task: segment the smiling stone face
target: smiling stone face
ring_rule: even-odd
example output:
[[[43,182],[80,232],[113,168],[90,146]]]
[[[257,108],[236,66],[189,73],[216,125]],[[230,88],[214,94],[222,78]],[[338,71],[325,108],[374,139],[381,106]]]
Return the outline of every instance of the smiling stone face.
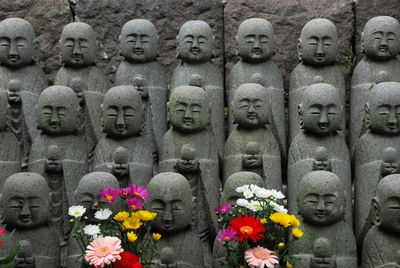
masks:
[[[238,53],[241,58],[246,62],[261,62],[266,61],[272,57],[274,53],[275,49],[275,39],[273,29],[271,23],[263,19],[254,18],[243,21],[240,25],[238,31],[237,37]]]
[[[338,50],[338,38],[336,28],[334,24],[330,21],[326,19],[314,19],[305,24],[303,28],[299,42],[301,56],[302,62],[313,65],[322,66],[332,64],[336,61]]]

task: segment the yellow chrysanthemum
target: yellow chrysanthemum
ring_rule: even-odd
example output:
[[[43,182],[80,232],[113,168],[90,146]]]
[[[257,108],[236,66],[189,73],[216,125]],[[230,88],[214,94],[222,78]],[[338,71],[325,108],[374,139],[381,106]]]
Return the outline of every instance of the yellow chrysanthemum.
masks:
[[[290,215],[290,222],[291,226],[296,227],[300,226],[300,222],[295,215]]]
[[[261,224],[265,225],[267,223],[267,219],[266,218],[262,218],[261,220]]]
[[[157,233],[153,233],[152,236],[153,240],[157,241],[160,240],[161,236],[161,234]]]
[[[127,236],[129,242],[134,242],[138,239],[137,235],[133,232],[129,232],[128,231]]]
[[[121,222],[125,221],[129,216],[129,213],[125,211],[122,211],[118,213],[114,216],[114,220]]]
[[[280,242],[278,245],[278,247],[282,248],[285,247],[285,243],[284,242]]]
[[[269,217],[272,222],[279,224],[286,228],[290,226],[291,224],[291,218],[289,214],[280,212],[278,212],[271,214],[270,217]]]
[[[293,266],[292,265],[288,260],[286,263],[286,268],[292,268]]]
[[[304,233],[301,229],[297,228],[293,228],[292,230],[292,234],[295,238],[299,238],[303,236]]]
[[[137,212],[139,217],[142,221],[152,221],[157,215],[157,213],[148,211],[146,210],[141,210]]]
[[[134,230],[139,229],[142,224],[139,217],[133,217],[131,216],[123,222],[123,227],[130,230],[132,229]]]

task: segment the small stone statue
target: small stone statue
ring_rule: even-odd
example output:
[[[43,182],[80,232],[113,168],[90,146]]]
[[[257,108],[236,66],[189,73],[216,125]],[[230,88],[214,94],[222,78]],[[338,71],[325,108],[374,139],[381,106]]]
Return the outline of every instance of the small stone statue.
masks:
[[[120,53],[124,58],[117,70],[115,80],[115,85],[133,85],[141,92],[143,104],[145,112],[145,119],[144,132],[146,136],[157,150],[160,150],[161,142],[163,136],[167,130],[167,117],[166,119],[167,110],[166,106],[167,100],[167,96],[165,70],[157,60],[159,45],[159,38],[157,30],[150,21],[142,19],[135,19],[127,22],[123,27],[119,37],[120,43]]]
[[[303,176],[308,173],[314,170],[321,170],[330,171],[336,174],[341,180],[345,188],[347,194],[346,199],[346,220],[351,226],[352,220],[351,176],[350,155],[344,139],[339,133],[343,116],[343,106],[341,105],[340,94],[338,90],[330,84],[322,83],[317,83],[306,87],[303,94],[303,99],[299,105],[298,111],[301,130],[295,137],[291,143],[288,155],[288,199],[289,210],[293,213],[297,213],[297,202],[298,186]]]
[[[190,182],[191,190],[196,200],[196,204],[200,228],[209,228],[208,221],[211,221],[214,225],[214,229],[210,229],[212,234],[217,228],[215,210],[219,202],[219,190],[220,186],[218,154],[216,143],[213,133],[206,127],[209,125],[210,107],[207,94],[202,88],[191,86],[182,86],[177,88],[172,93],[168,105],[168,113],[170,122],[172,126],[164,136],[161,153],[160,166],[160,172],[175,172],[180,173],[186,177]]]
[[[100,195],[100,191],[107,187],[118,188],[119,186],[118,180],[112,174],[104,172],[91,172],[82,177],[76,187],[74,195],[74,201],[70,203],[81,205],[86,208],[85,216],[87,217],[87,224],[98,224],[99,220],[94,217],[96,211],[102,208],[110,208],[110,204],[105,201]],[[82,259],[82,251],[76,239],[71,235],[69,239],[66,263],[66,268],[90,268],[91,266]],[[111,204],[112,213],[118,213],[121,206],[120,200],[117,200]]]
[[[82,122],[83,116],[77,95],[72,89],[64,86],[52,86],[43,90],[38,101],[38,127],[42,133],[34,141],[32,145],[29,166],[29,171],[35,172],[44,176],[50,188],[52,195],[52,199],[50,205],[52,211],[51,215],[53,223],[57,226],[61,239],[61,246],[64,247],[67,240],[70,229],[68,214],[68,208],[73,199],[75,189],[81,177],[87,173],[87,158],[86,143],[84,137],[77,135],[78,129]]]
[[[303,27],[299,41],[299,56],[300,62],[293,71],[290,76],[289,101],[289,141],[291,142],[300,130],[298,115],[298,106],[304,99],[303,95],[304,91],[308,86],[317,82],[329,83],[339,90],[340,98],[340,105],[345,106],[345,86],[344,77],[341,71],[341,66],[337,65],[338,47],[338,37],[336,27],[330,20],[318,18],[306,23]],[[342,114],[341,127],[344,134],[345,132],[345,113]]]
[[[202,209],[197,202],[196,198],[192,198],[190,185],[186,178],[180,174],[171,172],[166,172],[157,175],[151,179],[148,185],[148,189],[150,197],[146,204],[148,208],[158,214],[152,223],[154,231],[161,233],[162,238],[157,245],[163,254],[155,257],[157,263],[164,264],[167,258],[169,263],[174,263],[178,266],[170,266],[172,267],[212,267],[211,241],[214,239],[210,230],[204,230],[201,221],[198,216],[198,211]],[[165,247],[172,248],[172,253],[169,249],[169,258],[166,257]],[[208,218],[208,229],[213,229],[212,224]],[[169,267],[160,265],[158,267]]]
[[[366,133],[361,136],[356,146],[354,154],[354,223],[355,221],[354,229],[359,245],[372,224],[370,200],[375,196],[375,189],[380,179],[384,176],[390,173],[399,173],[399,169],[392,168],[398,165],[399,161],[400,143],[400,120],[399,116],[400,106],[400,83],[394,82],[383,82],[374,85],[369,92],[368,101],[365,107],[368,125]]]
[[[20,145],[22,160],[22,166],[26,168],[30,147],[33,140],[40,134],[36,128],[36,114],[35,107],[39,95],[44,88],[47,87],[47,79],[43,71],[35,62],[34,57],[38,48],[38,44],[33,27],[28,21],[18,18],[8,18],[0,22],[0,88],[9,90],[9,101],[11,108],[11,123],[10,128],[15,134]]]
[[[1,257],[7,256],[20,245],[20,250],[15,259],[15,267],[55,268],[60,267],[60,242],[57,238],[57,231],[51,224],[50,209],[50,192],[45,179],[41,175],[34,173],[24,173],[12,174],[5,182],[2,189],[1,200],[1,207],[3,214],[3,223],[8,232],[14,231],[12,238],[4,245],[0,252]]]
[[[236,126],[232,131],[227,140],[225,146],[224,169],[224,179],[232,174],[241,171],[248,171],[255,172],[262,177],[265,183],[268,188],[280,189],[282,185],[281,166],[281,155],[278,142],[273,134],[270,126],[268,126],[271,116],[271,92],[259,84],[251,83],[241,85],[237,88],[233,97],[232,107],[233,111],[234,122]]]
[[[398,56],[400,52],[400,23],[395,18],[386,16],[379,16],[371,19],[366,23],[362,36],[361,43],[361,49],[364,54],[364,56],[354,69],[351,85],[352,84],[350,100],[350,106],[351,110],[350,119],[350,148],[352,153],[359,138],[366,131],[363,128],[363,117],[364,105],[367,101],[368,96],[368,92],[374,84],[385,81],[391,81],[400,82],[400,60]]]
[[[194,77],[200,78],[196,81],[201,81],[201,84],[195,84],[202,88],[207,93],[208,99],[211,104],[211,129],[214,133],[216,138],[218,148],[220,155],[223,155],[223,151],[225,139],[224,116],[224,87],[223,76],[217,65],[213,64],[210,60],[215,56],[214,37],[211,27],[206,22],[198,20],[194,20],[185,22],[180,29],[177,39],[178,43],[177,50],[177,56],[181,61],[175,69],[172,76],[171,84],[172,92],[179,86],[188,85],[194,85],[192,81]]]
[[[362,268],[389,268],[391,267],[396,268],[400,267],[399,249],[400,247],[400,222],[398,221],[400,209],[400,174],[393,174],[385,177],[379,182],[376,188],[376,193],[372,200],[373,216],[374,225],[368,232],[365,237],[362,248]]]
[[[131,184],[131,182],[139,184],[146,184],[153,175],[153,146],[144,135],[143,130],[144,111],[143,111],[141,95],[133,86],[118,86],[111,88],[106,94],[102,106],[103,120],[103,131],[107,134],[100,141],[96,147],[94,154],[94,170],[108,172],[115,175],[119,180],[121,187],[125,187]]]
[[[275,52],[275,38],[273,28],[270,22],[264,19],[258,18],[252,18],[244,21],[240,24],[236,38],[238,48],[237,52],[241,59],[232,69],[230,76],[228,93],[229,117],[229,130],[231,131],[235,128],[233,125],[233,112],[232,102],[235,91],[241,85],[247,83],[259,83],[266,88],[272,93],[272,99],[271,103],[272,111],[271,125],[277,136],[282,152],[286,154],[286,140],[285,131],[283,77],[281,72],[276,64],[271,59]]]
[[[353,268],[357,268],[357,251],[355,238],[351,226],[346,222],[344,217],[346,202],[346,193],[342,182],[340,178],[332,172],[324,171],[312,171],[304,176],[301,181],[298,188],[298,209],[299,213],[302,217],[302,224],[304,231],[304,236],[293,244],[292,250],[294,267],[322,267]],[[324,262],[328,262],[325,267],[320,264]]]
[[[83,103],[86,120],[86,133],[89,151],[93,149],[97,142],[101,138],[100,115],[100,107],[104,95],[108,88],[108,83],[103,73],[96,65],[96,34],[90,25],[82,22],[73,22],[66,25],[63,29],[59,43],[63,65],[58,72],[54,82],[55,85],[63,85],[71,88],[83,97]]]

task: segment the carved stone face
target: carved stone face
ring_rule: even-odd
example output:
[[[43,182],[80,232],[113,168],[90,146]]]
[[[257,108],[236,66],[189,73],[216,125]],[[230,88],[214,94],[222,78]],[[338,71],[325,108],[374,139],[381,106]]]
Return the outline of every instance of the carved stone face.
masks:
[[[156,212],[157,216],[153,222],[153,226],[156,231],[163,233],[174,233],[186,229],[191,225],[192,215],[192,199],[190,185],[186,178],[177,173],[167,172],[165,173],[160,173],[151,179],[148,185],[148,189],[150,198],[147,204],[146,204],[150,210]]]
[[[98,221],[94,216],[95,212],[99,209],[104,208],[110,208],[110,204],[109,204],[103,199],[99,193],[102,189],[110,187],[115,188],[119,188],[119,184],[117,179],[112,174],[104,172],[91,172],[82,177],[76,189],[75,194],[75,198],[78,203],[86,208],[85,216],[87,216],[89,222],[93,223],[97,223]],[[119,211],[121,203],[117,200],[111,204],[111,208],[114,213],[116,213]]]
[[[13,68],[17,68],[25,66],[31,64],[33,61],[33,57],[35,46],[35,34],[32,25],[28,21],[18,18],[10,18],[4,20],[0,22],[0,62],[6,66]]]
[[[363,51],[368,58],[378,61],[384,61],[395,58],[400,52],[400,24],[395,18],[386,16],[378,16],[380,17],[375,17],[369,20],[365,26],[362,36],[362,47]]]
[[[233,99],[233,110],[234,122],[240,126],[246,129],[253,129],[258,128],[263,126],[269,122],[270,114],[270,109],[271,99],[270,95],[267,90],[262,86],[258,84],[252,83],[248,83],[240,86],[235,92]]]
[[[140,94],[133,86],[118,86],[110,89],[106,94],[102,105],[103,117],[103,131],[107,133],[107,135],[114,137],[130,137],[138,134],[142,130],[143,124],[143,108]]]
[[[237,199],[242,198],[244,197],[239,193],[235,191],[237,188],[247,184],[252,184],[256,185],[260,187],[265,187],[265,184],[262,178],[257,174],[253,172],[247,172],[241,171],[243,172],[238,172],[233,174],[228,177],[224,185],[222,196],[223,202],[229,202],[232,204],[236,204]]]
[[[135,63],[141,63],[155,60],[159,49],[158,33],[154,26],[150,21],[142,19],[136,19],[127,22],[123,27],[119,38],[120,40],[121,54],[124,58],[130,62]]]
[[[314,225],[330,225],[342,219],[344,214],[344,206],[345,202],[343,185],[338,177],[333,173],[325,171],[314,171],[305,175],[300,183],[298,191],[298,204],[299,212],[307,223]]]
[[[11,228],[24,229],[32,229],[44,224],[49,220],[49,197],[50,199],[49,189],[45,180],[41,175],[34,173],[24,173],[17,173],[7,178],[7,179],[3,187],[2,198],[2,207],[4,215],[4,223]]]
[[[238,53],[241,58],[246,62],[261,62],[266,61],[272,57],[274,53],[275,49],[275,39],[273,29],[271,24],[267,20],[254,18],[243,21],[240,25],[238,31],[237,37]]]
[[[67,135],[75,133],[79,122],[78,115],[80,111],[79,100],[75,92],[70,88],[63,86],[53,86],[45,89],[39,97],[38,104],[38,128],[48,135]]]
[[[300,123],[305,131],[315,135],[324,136],[337,131],[340,130],[340,125],[342,118],[342,107],[340,103],[340,98],[338,90],[331,85],[322,83],[317,83],[308,87],[304,93],[304,101],[299,107],[299,113]]]
[[[372,88],[370,92],[369,103],[369,111],[370,127],[371,131],[378,134],[391,136],[400,134],[400,83],[392,82],[383,82],[376,85]]]
[[[313,19],[307,23],[303,28],[299,42],[301,57],[303,62],[309,64],[313,65],[322,66],[332,64],[336,61],[336,57],[338,52],[338,38],[336,28],[334,24],[330,21],[326,19]]]
[[[400,174],[393,174],[385,177],[378,183],[377,189],[376,196],[373,200],[373,207],[375,211],[375,224],[382,228],[383,228],[392,232],[400,233]]]
[[[95,63],[96,57],[96,38],[95,33],[91,26],[85,23],[79,22],[74,22],[65,26],[62,33],[60,41],[61,54],[62,58],[66,65],[74,67],[82,67],[92,65]]]
[[[211,27],[207,23],[203,21],[196,20],[194,21],[189,21],[183,24],[179,32],[178,39],[178,58],[181,58],[183,62],[198,63],[210,61],[213,54],[214,44],[213,35]]]
[[[190,133],[197,132],[206,128],[209,123],[209,107],[208,98],[205,92],[202,88],[190,86],[182,86],[175,89],[171,95],[168,105],[169,120],[174,129],[182,132],[186,132]]]

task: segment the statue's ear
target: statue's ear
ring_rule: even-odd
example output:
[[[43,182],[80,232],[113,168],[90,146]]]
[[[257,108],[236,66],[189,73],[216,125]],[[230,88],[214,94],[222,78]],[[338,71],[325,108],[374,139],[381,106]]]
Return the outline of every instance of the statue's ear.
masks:
[[[100,111],[101,115],[100,123],[102,131],[103,133],[104,131],[104,115],[105,113],[103,109],[104,109],[104,105],[102,104],[100,105],[101,107]]]
[[[303,113],[303,105],[301,102],[298,106],[298,118],[300,127],[302,130],[304,126]]]
[[[237,34],[235,38],[236,40],[236,51],[235,53],[238,57],[239,55],[239,50],[238,45],[239,47],[238,42],[238,38]]]
[[[74,197],[76,202],[78,202],[78,194],[76,189],[74,192]]]
[[[78,107],[77,123],[77,127],[78,133],[79,133],[84,130],[85,126],[85,115],[83,110],[81,106]]]
[[[300,37],[298,40],[298,59],[300,63],[302,60],[302,41]]]
[[[361,53],[365,53],[364,48],[364,40],[365,36],[363,31],[361,34]]]
[[[212,52],[212,58],[211,56],[212,60],[214,58],[218,58],[218,55],[215,43],[216,41],[215,42],[216,37],[215,39],[215,34],[212,34],[212,41],[213,45]]]
[[[379,203],[376,197],[374,197],[372,201],[373,217],[373,219],[374,225],[378,226],[380,225],[382,220],[381,217],[381,213]]]
[[[179,33],[178,36],[176,38],[176,58],[178,59],[182,58],[180,57],[179,46]]]
[[[370,110],[370,106],[369,102],[367,102],[364,107],[364,125],[366,129],[369,129],[370,127],[370,117],[371,115]],[[362,134],[364,133],[359,133]]]
[[[119,39],[118,49],[119,53],[119,55],[121,55],[122,45],[121,47],[122,40],[122,38],[123,40],[122,35],[119,35],[118,39]]]

